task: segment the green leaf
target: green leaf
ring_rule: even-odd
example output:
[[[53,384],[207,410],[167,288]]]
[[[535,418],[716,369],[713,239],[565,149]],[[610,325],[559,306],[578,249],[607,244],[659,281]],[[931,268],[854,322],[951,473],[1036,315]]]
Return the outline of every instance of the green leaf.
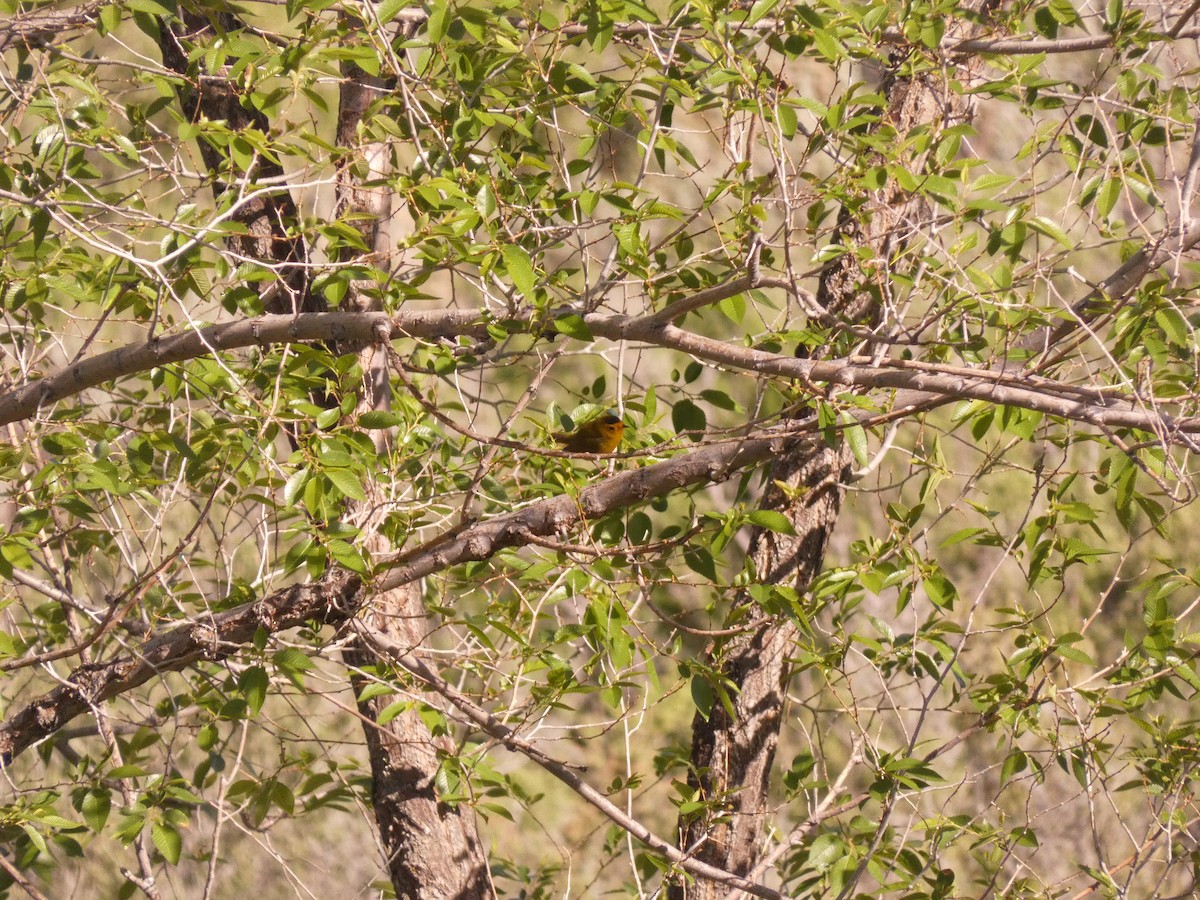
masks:
[[[363,575],[367,574],[369,568],[364,558],[359,551],[347,542],[340,539],[332,539],[325,546],[330,556],[340,565],[356,573]]]
[[[325,475],[338,489],[344,495],[352,500],[362,501],[366,500],[366,493],[359,479],[349,468],[332,468],[324,470]]]
[[[373,410],[362,413],[358,418],[359,427],[369,430],[382,430],[399,426],[404,421],[402,416],[394,412],[383,410]]]
[[[290,816],[295,814],[295,796],[291,789],[286,784],[281,781],[275,780],[271,787],[270,794],[270,801],[286,814]]]
[[[33,569],[34,561],[23,541],[11,538],[0,545],[0,556],[14,569]]]
[[[494,215],[497,209],[497,202],[496,197],[490,186],[486,182],[480,188],[476,195],[475,202],[475,207],[477,211],[482,217],[486,219]]]
[[[672,409],[672,423],[676,433],[682,435],[686,432],[694,432],[688,436],[692,440],[698,442],[703,440],[707,422],[706,416],[703,410],[690,400],[685,399],[675,403]]]
[[[629,516],[626,532],[630,541],[635,544],[645,543],[652,537],[654,532],[652,520],[644,512],[638,511]]]
[[[450,20],[450,12],[448,3],[434,2],[430,4],[430,11],[427,23],[427,31],[428,39],[431,44],[439,44],[445,36]]]
[[[269,683],[268,673],[262,666],[251,666],[242,672],[238,679],[238,687],[245,699],[253,716],[257,716],[265,701]]]
[[[310,473],[307,468],[301,468],[291,475],[285,484],[283,494],[284,504],[289,507],[295,506],[304,488]]]
[[[1056,20],[1062,24],[1067,25],[1073,25],[1080,21],[1080,17],[1072,4],[1067,0],[1050,0],[1048,8]]]
[[[728,394],[723,391],[712,389],[701,390],[701,398],[707,403],[720,409],[731,411],[735,411],[738,407],[736,403]]]
[[[297,648],[286,648],[274,654],[272,660],[281,673],[287,677],[299,688],[304,689],[304,680],[303,675],[314,668],[314,663],[307,654]]]
[[[411,5],[409,0],[384,0],[378,5],[377,13],[380,23],[385,24],[393,20],[401,10]]]
[[[854,457],[860,468],[865,467],[869,464],[870,460],[867,435],[865,429],[851,419],[852,424],[848,424],[843,429],[843,433]],[[843,415],[843,421],[849,420],[849,416]]]
[[[396,689],[391,685],[380,682],[373,681],[367,683],[359,693],[357,698],[357,702],[362,703],[379,696],[389,695],[395,693]]]
[[[716,565],[712,555],[706,548],[693,546],[684,551],[684,559],[689,568],[711,581],[717,581]]]
[[[935,605],[941,608],[951,608],[957,598],[957,591],[952,582],[939,572],[935,572],[925,578],[923,583],[927,594]]]
[[[970,184],[970,190],[981,192],[993,190],[999,188],[1007,187],[1013,180],[1012,176],[992,173],[994,174],[985,174]]]
[[[146,13],[153,16],[174,16],[177,10],[173,0],[126,0],[126,7],[135,12]]]
[[[657,394],[654,385],[652,384],[647,386],[642,402],[646,423],[654,422],[657,418]]]
[[[1195,690],[1200,692],[1200,678],[1193,669],[1190,663],[1173,659],[1168,660],[1173,663],[1173,672],[1182,680]]]
[[[582,342],[593,342],[594,338],[584,319],[574,313],[561,316],[555,319],[555,329],[559,333]]]
[[[706,677],[695,675],[690,680],[690,693],[697,710],[703,719],[707,720],[711,713],[715,696],[712,686]]]
[[[507,272],[515,287],[528,299],[533,299],[536,280],[532,259],[522,247],[514,244],[505,244],[501,249]]]
[[[109,817],[111,810],[111,793],[107,788],[99,787],[93,787],[86,791],[79,806],[79,810],[88,826],[94,832],[102,831]]]
[[[413,701],[403,700],[391,703],[382,710],[380,712],[376,718],[376,724],[381,727],[386,725],[402,713],[411,709]]]
[[[754,510],[747,514],[747,520],[757,526],[773,532],[792,535],[796,534],[793,524],[780,512],[773,510]]]
[[[1075,249],[1075,244],[1063,229],[1055,222],[1045,216],[1032,216],[1027,221],[1033,229],[1053,239],[1067,249]]]
[[[182,847],[182,839],[178,831],[167,825],[160,823],[154,823],[151,828],[151,840],[167,862],[173,865],[178,863],[181,855]]]
[[[775,8],[779,4],[780,0],[757,0],[751,8],[746,20],[746,25],[751,26],[770,14]]]
[[[1120,23],[1123,16],[1123,0],[1107,0],[1105,14],[1106,26],[1110,31],[1115,29]]]
[[[733,296],[724,298],[717,303],[717,308],[732,322],[736,325],[741,325],[745,316],[747,307],[745,294],[738,294]]]
[[[775,108],[776,121],[784,138],[789,140],[793,138],[797,132],[799,127],[799,123],[798,116],[795,109],[789,104],[785,103],[781,103]]]
[[[1191,337],[1189,325],[1181,313],[1173,307],[1163,307],[1155,312],[1154,317],[1156,322],[1166,335],[1169,341],[1174,345],[1186,348],[1191,345]]]
[[[149,773],[143,767],[131,764],[126,764],[112,768],[106,773],[108,777],[115,780],[120,779],[130,779],[144,777]]]
[[[80,828],[79,823],[53,813],[39,812],[34,818],[39,823],[55,829],[75,830]]]
[[[100,34],[104,36],[117,30],[120,25],[122,17],[122,8],[117,2],[103,7],[99,10]]]
[[[830,33],[822,29],[816,28],[811,31],[811,36],[820,55],[828,62],[840,64],[846,55],[845,47]]]
[[[642,245],[639,224],[636,220],[613,223],[612,230],[617,240],[619,248],[627,255],[635,258],[640,256],[642,252]]]
[[[26,822],[21,824],[22,829],[33,844],[37,848],[41,854],[48,854],[48,848],[43,835],[31,824]]]
[[[819,872],[826,870],[845,855],[845,849],[840,837],[834,834],[824,834],[818,836],[812,843],[809,850],[807,865]]]
[[[1123,182],[1115,178],[1108,178],[1102,182],[1096,192],[1095,203],[1096,210],[1100,216],[1107,218],[1112,211],[1120,197]]]
[[[1057,646],[1055,652],[1062,657],[1092,667],[1096,667],[1096,661],[1088,654],[1084,651],[1074,647],[1068,646]]]

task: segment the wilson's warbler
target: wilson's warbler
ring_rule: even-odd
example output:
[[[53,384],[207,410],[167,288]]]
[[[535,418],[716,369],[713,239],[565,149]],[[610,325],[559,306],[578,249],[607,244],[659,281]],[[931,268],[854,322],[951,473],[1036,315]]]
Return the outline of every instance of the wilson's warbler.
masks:
[[[612,453],[620,444],[624,429],[624,421],[619,417],[611,412],[586,423],[570,434],[552,432],[551,437],[568,451],[580,453],[592,453],[605,454]]]

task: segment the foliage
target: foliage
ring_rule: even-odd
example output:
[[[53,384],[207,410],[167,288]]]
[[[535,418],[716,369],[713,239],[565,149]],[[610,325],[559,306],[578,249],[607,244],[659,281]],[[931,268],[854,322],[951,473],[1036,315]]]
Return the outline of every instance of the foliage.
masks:
[[[729,801],[689,787],[689,717],[733,706],[721,654],[734,633],[764,619],[797,626],[761,883],[788,896],[1177,895],[1195,886],[1197,589],[1193,452],[1197,430],[1196,173],[1197,62],[1188,21],[1168,37],[1156,5],[1015,2],[985,17],[956,2],[641,2],[301,3],[245,6],[126,0],[57,20],[48,4],[7,2],[0,105],[1,418],[19,391],[104,352],[272,313],[296,270],[324,309],[388,313],[394,355],[330,329],[319,341],[215,343],[186,359],[110,372],[7,422],[0,458],[3,698],[10,732],[20,709],[92,667],[140,657],[148,642],[343,570],[376,587],[441,541],[565,495],[586,519],[582,528],[529,533],[421,574],[429,625],[421,656],[453,694],[382,658],[348,691],[345,621],[309,617],[172,661],[117,695],[98,697],[5,767],[6,879],[65,886],[99,858],[106,888],[174,891],[238,884],[238,854],[271,862],[255,888],[276,895],[290,877],[320,894],[321,872],[301,862],[299,821],[353,861],[356,894],[387,870],[361,852],[371,794],[353,701],[388,697],[379,725],[414,711],[438,743],[437,798],[481,816],[499,894],[650,893],[682,869],[549,776],[527,748],[573,766],[616,807],[669,841],[681,819],[719,813]],[[852,450],[849,499],[822,573],[810,586],[762,583],[745,551],[754,530],[788,534],[794,524],[763,504],[765,461],[800,437]],[[776,450],[643,493],[614,477],[765,438]],[[615,460],[563,454],[549,437],[612,407],[624,417],[626,437]],[[974,105],[973,115],[897,124],[895,81]],[[392,198],[385,253],[369,240],[365,212],[331,199],[348,172],[366,194]],[[825,309],[820,279],[842,260],[877,316]],[[348,144],[337,137],[338,86],[359,75],[379,83]],[[211,15],[215,26],[183,41],[185,71],[162,61],[166,30]],[[385,359],[394,394],[387,410],[360,404],[370,365]],[[200,89],[220,91],[250,125],[190,113]],[[255,210],[288,206],[270,252],[253,253]],[[855,238],[876,204],[906,209],[880,243]],[[460,693],[518,736],[506,750],[453,699]],[[283,236],[308,249],[303,261],[274,254]]]

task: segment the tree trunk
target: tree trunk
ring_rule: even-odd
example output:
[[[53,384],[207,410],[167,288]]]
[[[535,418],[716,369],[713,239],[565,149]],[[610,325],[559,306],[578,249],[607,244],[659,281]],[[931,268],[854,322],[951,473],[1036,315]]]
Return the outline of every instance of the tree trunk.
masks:
[[[439,754],[454,752],[449,738],[434,738],[416,707],[402,711],[384,725],[378,724],[379,715],[395,698],[385,695],[360,702],[373,780],[373,810],[396,896],[424,900],[493,896],[486,854],[478,835],[474,811],[468,806],[451,806],[438,800],[435,780],[440,765]],[[392,209],[390,189],[381,184],[390,168],[390,149],[383,143],[363,143],[358,137],[360,123],[374,97],[381,96],[388,86],[350,61],[342,64],[336,143],[347,151],[337,168],[337,216],[350,219],[376,258],[344,249],[340,259],[391,266],[388,225]],[[426,636],[426,614],[419,582],[374,596],[366,619],[373,629],[403,646],[418,650]],[[363,376],[357,411],[384,410],[392,406],[387,353],[374,346],[342,348],[357,352]],[[378,490],[369,488],[366,502],[348,504],[350,516],[360,522],[363,547],[376,557],[394,550],[378,532],[379,517],[391,506]],[[344,653],[347,663],[361,670],[375,666],[380,659],[365,643],[357,642]],[[379,301],[360,292],[360,284],[351,285],[350,308],[363,312],[377,310]],[[357,697],[371,680],[357,673],[351,679]],[[346,11],[342,20],[351,28],[368,26]],[[386,450],[385,431],[374,431],[377,452]]]
[[[369,721],[364,724],[373,780],[373,807],[380,838],[386,852],[391,880],[398,898],[421,900],[493,897],[486,854],[478,836],[473,810],[463,806],[453,807],[438,801],[434,781],[439,768],[439,752],[452,752],[450,740],[433,738],[416,708],[403,711],[384,726],[375,724],[380,713],[396,699],[387,694],[360,702],[359,709]],[[409,584],[373,600],[369,626],[406,647],[419,647],[426,634],[424,604],[418,584]],[[376,665],[377,655],[360,644],[344,653],[348,664],[364,668]],[[351,679],[357,696],[371,680],[358,674]]]
[[[299,220],[295,201],[287,192],[274,192],[243,201],[232,219],[246,226],[246,234],[233,234],[226,239],[238,255],[275,265],[279,280],[263,293],[264,310],[269,313],[325,311],[324,298],[310,290],[308,247],[303,236],[289,233],[289,228]],[[184,76],[177,91],[182,111],[191,121],[225,122],[232,132],[250,128],[270,134],[271,123],[263,113],[244,102],[233,83],[200,79],[196,64],[189,62],[189,48],[196,43],[214,40],[217,33],[231,33],[244,25],[233,13],[213,13],[211,18],[181,9],[181,20],[160,21],[159,46],[164,66]],[[201,158],[214,179],[214,195],[217,199],[234,185],[222,182],[217,175],[224,159],[221,153],[202,138],[197,142]],[[280,164],[264,156],[256,162],[255,177],[262,179],[280,179],[286,174]]]
[[[382,727],[374,722],[388,701],[378,698],[360,703],[360,711],[370,720],[365,729],[373,777],[374,813],[398,898],[472,898],[492,895],[487,863],[470,808],[450,808],[437,800],[433,783],[439,767],[438,752],[453,749],[437,742],[415,709],[401,714]],[[363,184],[362,174],[379,175],[386,169],[386,147],[358,144],[357,126],[381,82],[347,62],[340,87],[337,140],[348,151],[337,171],[337,216],[352,212],[367,245],[382,254],[387,252],[386,222],[391,210],[389,189]],[[237,253],[277,265],[281,288],[263,292],[267,312],[320,311],[326,307],[324,298],[310,290],[305,239],[291,232],[298,220],[295,202],[288,192],[274,192],[243,204],[234,218],[247,226],[247,234],[229,237]],[[255,128],[267,134],[272,126],[264,115],[243,101],[233,83],[197,78],[189,59],[192,46],[244,26],[234,13],[215,13],[211,17],[183,11],[183,21],[162,22],[160,48],[165,65],[186,77],[178,91],[181,107],[190,120],[225,121],[231,129]],[[406,646],[418,646],[423,635],[424,610],[419,588],[410,585],[372,599],[372,614],[378,629]],[[343,352],[360,352],[365,376],[359,398],[359,409],[387,409],[390,397],[385,353],[355,346],[338,348]],[[358,520],[364,532],[363,546],[376,553],[389,549],[375,531],[377,512],[386,504],[348,504],[347,515]],[[213,178],[216,197],[229,188],[217,176],[223,157],[201,139],[200,153]],[[361,669],[375,664],[376,657],[361,646],[347,651],[347,660]],[[266,157],[258,162],[257,177],[282,178],[284,170]],[[355,290],[351,308],[368,312],[374,304],[361,301]],[[352,679],[357,694],[367,682],[364,675]],[[342,262],[353,257],[343,252]]]
[[[778,739],[790,653],[798,629],[790,619],[773,618],[750,633],[737,636],[711,653],[711,662],[728,681],[734,715],[732,719],[722,702],[714,701],[709,715],[696,714],[693,724],[692,764],[688,782],[703,798],[726,800],[723,812],[680,821],[681,848],[698,859],[735,874],[747,875],[760,854],[770,778]],[[785,513],[796,529],[793,536],[758,528],[753,536],[750,550],[759,582],[766,584],[790,584],[803,589],[818,571],[842,501],[841,480],[849,459],[847,451],[841,447],[784,455],[771,466],[763,507]],[[728,888],[709,882],[686,883],[678,880],[670,887],[669,898],[724,897]],[[744,595],[738,602],[751,602]]]
[[[695,716],[688,785],[699,792],[697,798],[716,803],[697,817],[680,816],[681,849],[710,864],[739,876],[750,873],[768,842],[768,795],[789,673],[788,660],[799,629],[791,619],[777,617],[750,633],[713,648],[707,661],[728,681],[733,717],[719,700]],[[759,583],[788,585],[803,593],[823,566],[826,547],[841,508],[841,483],[851,458],[841,443],[814,451],[802,445],[772,464],[761,509],[782,512],[794,526],[794,537],[757,528],[752,537],[750,551]],[[848,326],[880,328],[884,334],[888,326],[889,264],[906,244],[925,204],[891,181],[855,209],[843,209],[833,241],[850,249],[824,267],[816,296],[823,308]],[[932,71],[917,77],[901,77],[890,71],[885,73],[881,89],[888,102],[880,123],[904,137],[920,124],[938,130],[967,120],[970,111],[965,96],[949,89]],[[727,896],[727,890],[716,883],[675,879],[668,888],[671,900],[707,900]],[[859,338],[835,332],[815,356],[844,356]],[[871,247],[873,268],[860,267],[854,248]],[[963,62],[954,74],[965,81],[971,63]],[[892,58],[897,69],[907,60],[900,48]],[[920,172],[926,161],[919,157],[912,161],[912,171]],[[754,602],[743,594],[737,604]]]

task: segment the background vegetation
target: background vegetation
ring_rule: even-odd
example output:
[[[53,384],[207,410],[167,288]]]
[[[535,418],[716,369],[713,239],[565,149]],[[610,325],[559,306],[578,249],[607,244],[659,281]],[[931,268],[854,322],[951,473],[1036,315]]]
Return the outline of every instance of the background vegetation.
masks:
[[[539,2],[23,2],[0,0],[0,402],[1,885],[8,896],[413,896],[929,897],[1190,896],[1200,869],[1196,530],[1198,142],[1197,4],[1037,0]],[[549,437],[612,409],[627,426],[619,451],[602,458],[565,452]]]

